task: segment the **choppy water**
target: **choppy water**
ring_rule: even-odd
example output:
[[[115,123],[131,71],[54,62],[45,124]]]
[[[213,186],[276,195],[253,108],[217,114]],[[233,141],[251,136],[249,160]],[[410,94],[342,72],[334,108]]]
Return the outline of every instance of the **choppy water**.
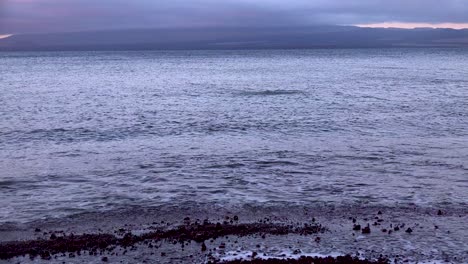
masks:
[[[68,215],[81,212],[188,202],[231,204],[295,203],[308,204],[324,203],[335,204],[446,206],[462,207],[468,204],[468,49],[393,49],[386,50],[223,51],[18,53],[0,53],[0,221],[29,221],[44,217]]]

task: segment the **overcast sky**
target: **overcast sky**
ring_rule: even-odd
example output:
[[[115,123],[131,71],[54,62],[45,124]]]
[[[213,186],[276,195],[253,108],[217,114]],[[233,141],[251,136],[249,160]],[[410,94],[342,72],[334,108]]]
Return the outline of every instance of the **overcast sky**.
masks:
[[[468,0],[283,0],[101,0],[0,0],[0,34],[97,30],[108,29],[131,28],[184,27],[221,26],[284,26],[326,24],[371,24],[391,22],[399,22],[401,26],[410,23],[417,23],[422,26],[426,23],[444,23],[459,24],[468,23]]]

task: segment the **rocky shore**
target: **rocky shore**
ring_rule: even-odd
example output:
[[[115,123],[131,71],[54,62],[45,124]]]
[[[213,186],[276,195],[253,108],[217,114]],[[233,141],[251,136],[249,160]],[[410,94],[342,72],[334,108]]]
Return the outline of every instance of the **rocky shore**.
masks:
[[[196,212],[184,216],[179,212],[168,212],[155,216],[155,211],[140,212],[133,217],[129,214],[126,220],[110,222],[115,216],[100,215],[101,224],[97,222],[98,214],[78,217],[75,223],[69,219],[63,225],[53,221],[32,223],[22,227],[0,226],[0,233],[4,238],[17,237],[17,240],[3,239],[0,243],[0,262],[11,263],[78,263],[82,262],[95,263],[109,262],[114,263],[224,263],[228,264],[241,263],[369,263],[412,262],[434,260],[462,263],[467,260],[466,231],[460,228],[468,215],[465,211],[454,211],[410,209],[364,208],[349,211],[333,208],[323,210],[295,207],[286,212],[269,209],[250,208],[246,210],[235,212],[220,209],[209,218],[201,218],[204,212]],[[78,222],[82,223],[82,227],[76,226]],[[458,252],[454,246],[459,245]],[[458,226],[458,232],[454,232]]]

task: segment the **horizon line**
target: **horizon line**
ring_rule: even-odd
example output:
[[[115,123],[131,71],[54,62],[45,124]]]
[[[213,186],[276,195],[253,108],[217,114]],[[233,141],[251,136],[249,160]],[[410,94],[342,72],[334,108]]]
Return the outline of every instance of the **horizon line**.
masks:
[[[379,23],[357,24],[335,24],[337,25],[329,24],[320,24],[320,26],[353,26],[361,28],[377,28],[392,29],[390,28],[399,29],[416,29],[420,28],[441,29],[452,29],[459,30],[468,29],[468,23],[416,23],[394,22],[383,22]],[[40,32],[32,33],[32,32],[13,34],[0,34],[0,40],[5,39],[11,37],[15,35],[34,34],[49,34],[72,33],[97,32],[102,31],[108,31],[131,30],[140,30],[163,29],[182,29],[180,28],[172,28],[127,28],[115,29],[117,28],[86,30],[68,31],[46,32]],[[298,27],[318,26],[316,25],[304,25]],[[211,26],[206,28],[212,28]],[[232,28],[236,28],[235,26]]]

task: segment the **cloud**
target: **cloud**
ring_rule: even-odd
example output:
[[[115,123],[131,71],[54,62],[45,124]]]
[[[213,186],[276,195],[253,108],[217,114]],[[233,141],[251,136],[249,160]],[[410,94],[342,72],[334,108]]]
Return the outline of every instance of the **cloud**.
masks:
[[[406,29],[425,28],[445,28],[460,29],[464,29],[468,28],[468,23],[413,23],[391,22],[385,22],[383,23],[379,23],[361,24],[357,24],[355,25],[360,27],[377,28],[402,28]]]
[[[131,28],[230,26],[281,26],[323,24],[371,24],[389,22],[422,23],[468,23],[468,0],[462,0],[356,0],[350,1],[336,0],[184,0],[79,0],[0,0],[0,34],[30,32],[47,32]]]
[[[0,39],[4,39],[10,37],[11,35],[12,34],[8,34],[6,35],[0,35]]]

